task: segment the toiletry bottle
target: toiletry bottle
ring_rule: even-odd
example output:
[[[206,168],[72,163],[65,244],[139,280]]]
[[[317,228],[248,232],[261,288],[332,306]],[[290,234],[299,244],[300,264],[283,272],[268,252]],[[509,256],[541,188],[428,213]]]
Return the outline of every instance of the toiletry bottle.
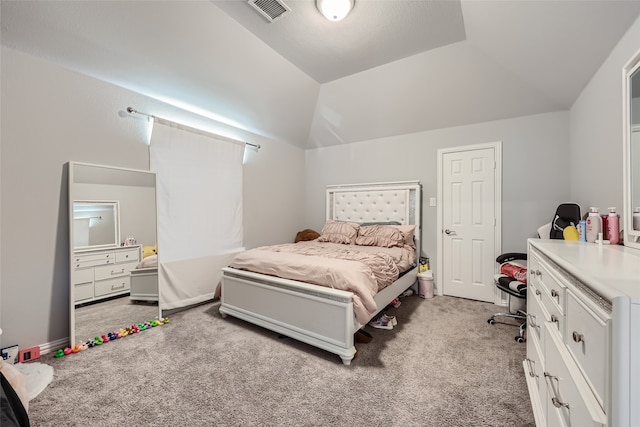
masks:
[[[609,230],[608,225],[608,220],[609,216],[606,214],[602,214],[600,215],[601,219],[601,231],[603,235],[603,239],[606,240],[610,239],[609,238],[608,233]]]
[[[619,243],[619,217],[615,211],[615,207],[609,207],[609,213],[607,222],[608,232],[608,239],[613,246]]]
[[[584,220],[580,220],[577,227],[579,234],[579,241],[584,242],[586,242],[586,221]]]
[[[586,222],[586,240],[591,243],[595,243],[598,238],[598,234],[602,232],[602,227],[601,218],[598,211],[598,207],[591,207]]]
[[[640,207],[636,207],[634,210],[632,217],[633,230],[640,230]]]

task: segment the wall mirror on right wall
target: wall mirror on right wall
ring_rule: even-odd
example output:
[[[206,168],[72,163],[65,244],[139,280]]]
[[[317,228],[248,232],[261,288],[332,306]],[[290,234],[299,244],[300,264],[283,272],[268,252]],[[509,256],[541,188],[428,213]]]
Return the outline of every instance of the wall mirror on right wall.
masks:
[[[624,208],[623,213],[625,246],[640,249],[640,50],[634,56],[625,66],[623,70],[623,126],[624,148]]]

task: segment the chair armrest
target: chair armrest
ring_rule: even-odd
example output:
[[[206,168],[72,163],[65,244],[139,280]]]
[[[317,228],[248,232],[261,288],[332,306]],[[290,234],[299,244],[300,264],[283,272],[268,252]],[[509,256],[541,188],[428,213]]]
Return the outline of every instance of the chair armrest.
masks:
[[[527,260],[527,254],[525,253],[521,253],[511,252],[513,253],[508,253],[502,254],[496,258],[496,262],[501,264],[505,262],[516,260],[518,259],[523,260]]]

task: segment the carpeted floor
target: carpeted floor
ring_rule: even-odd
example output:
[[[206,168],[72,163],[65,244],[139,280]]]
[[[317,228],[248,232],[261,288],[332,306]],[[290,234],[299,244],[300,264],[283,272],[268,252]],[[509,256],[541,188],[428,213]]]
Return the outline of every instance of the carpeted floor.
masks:
[[[39,361],[53,365],[55,371],[54,380],[29,406],[33,426],[370,426],[486,426],[533,427],[534,423],[522,367],[526,345],[515,343],[516,327],[502,324],[490,325],[485,321],[500,307],[446,296],[425,300],[414,296],[403,298],[401,307],[388,311],[397,316],[399,324],[391,331],[366,328],[375,338],[370,344],[357,344],[358,354],[350,367],[343,366],[339,357],[230,317],[223,320],[218,312],[218,303],[207,303],[173,315],[169,324],[59,359],[46,355]]]
[[[101,335],[118,329],[154,319],[158,317],[159,312],[157,302],[136,301],[132,301],[127,294],[120,297],[102,301],[97,303],[75,307],[75,322],[76,342],[81,341],[85,341],[98,335]]]

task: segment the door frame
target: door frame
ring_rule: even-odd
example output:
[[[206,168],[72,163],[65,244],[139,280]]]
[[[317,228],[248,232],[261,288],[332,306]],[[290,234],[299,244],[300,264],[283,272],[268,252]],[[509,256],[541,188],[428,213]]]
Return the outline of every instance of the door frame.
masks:
[[[494,232],[495,249],[494,258],[497,258],[502,252],[502,243],[501,239],[502,219],[502,141],[469,145],[438,149],[437,154],[437,266],[438,276],[443,279],[444,266],[443,251],[444,253],[443,226],[443,158],[445,154],[458,152],[473,151],[482,149],[493,148],[494,152],[494,166],[495,170],[494,183],[495,187],[494,202],[495,221]],[[494,304],[506,305],[506,299],[496,288],[494,295]],[[437,289],[437,294],[441,296],[444,294],[444,280],[435,280]],[[494,267],[494,271],[498,272],[497,263]]]

